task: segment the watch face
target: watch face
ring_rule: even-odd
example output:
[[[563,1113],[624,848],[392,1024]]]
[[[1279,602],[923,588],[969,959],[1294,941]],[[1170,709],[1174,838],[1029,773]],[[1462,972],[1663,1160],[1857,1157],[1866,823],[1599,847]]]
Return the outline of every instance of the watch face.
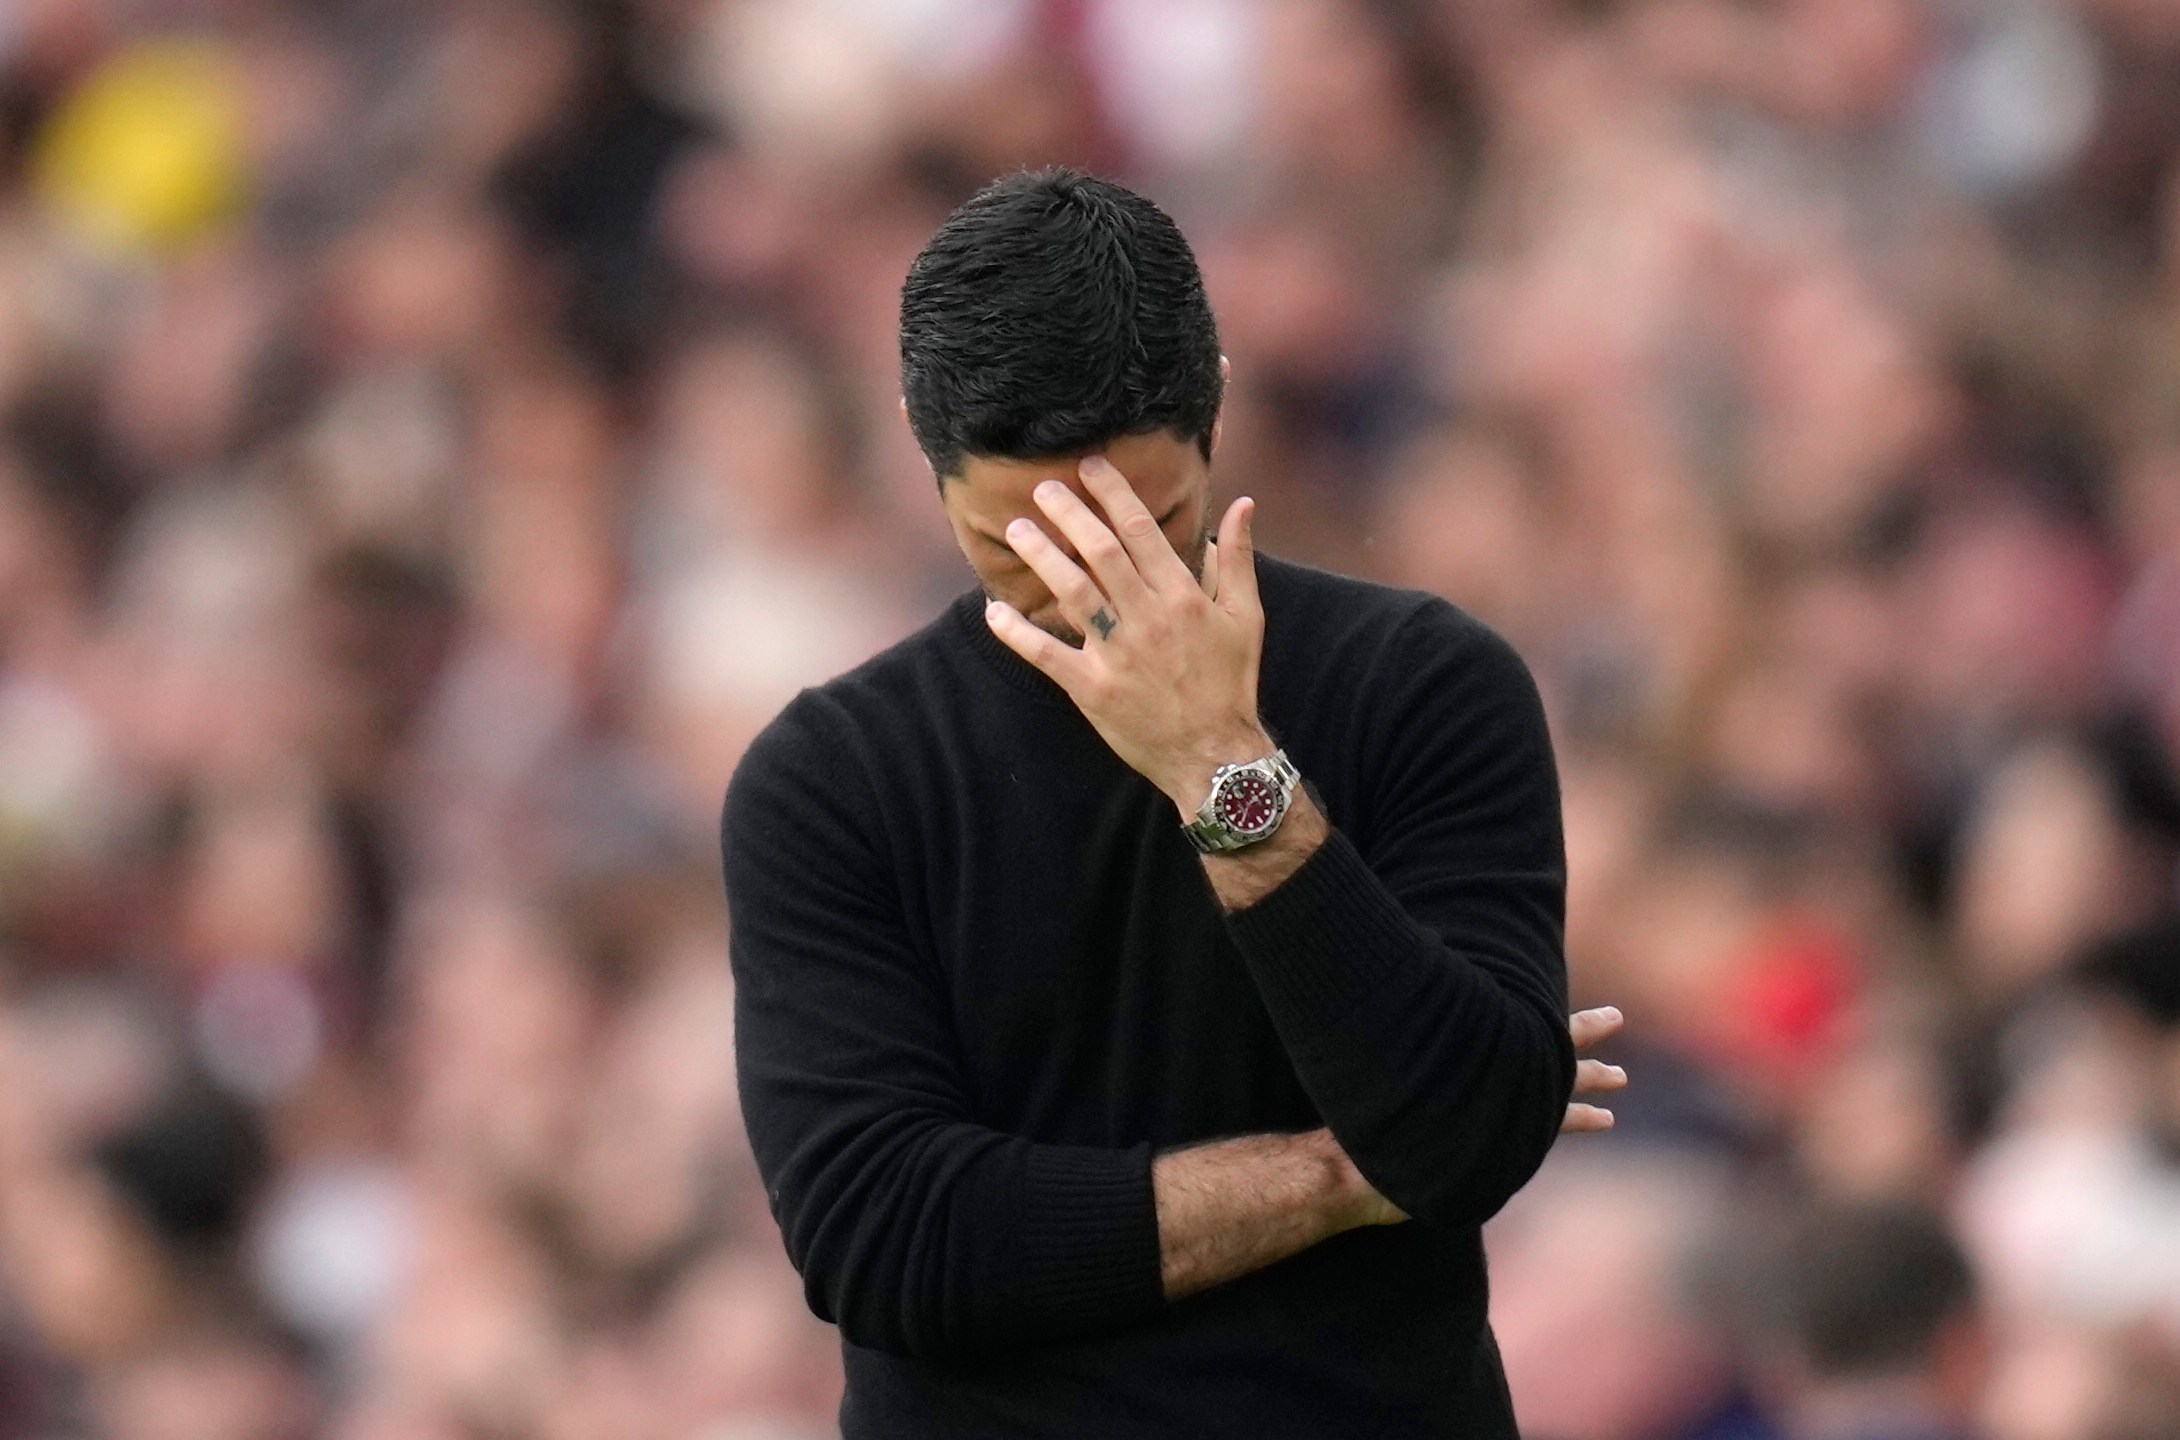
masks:
[[[1265,830],[1279,817],[1281,795],[1278,786],[1264,776],[1251,772],[1243,772],[1229,777],[1220,787],[1216,808],[1220,820],[1231,829],[1246,834]]]

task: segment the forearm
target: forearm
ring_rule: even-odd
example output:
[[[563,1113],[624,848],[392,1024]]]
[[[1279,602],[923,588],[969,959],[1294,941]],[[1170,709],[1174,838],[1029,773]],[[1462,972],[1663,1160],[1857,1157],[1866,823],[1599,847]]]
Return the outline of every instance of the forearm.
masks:
[[[1249,907],[1276,889],[1308,860],[1326,840],[1330,825],[1304,788],[1297,788],[1286,816],[1276,833],[1261,843],[1243,850],[1206,855],[1202,860],[1209,881],[1223,909],[1229,913]]]
[[[1174,1300],[1259,1270],[1346,1230],[1405,1218],[1371,1189],[1327,1129],[1303,1133],[1247,1136],[1169,1152],[1154,1160],[1153,1177],[1165,1296]]]
[[[1228,916],[1228,927],[1306,1090],[1355,1163],[1394,1201],[1427,1223],[1473,1224],[1489,1217],[1540,1163],[1563,1117],[1575,1062],[1550,964],[1552,876],[1513,872],[1442,882],[1437,927],[1415,920],[1343,835],[1332,831],[1274,891]],[[1532,922],[1515,928],[1504,919],[1527,913]]]
[[[911,1135],[881,1121],[851,1136],[819,1134],[786,1144],[764,1124],[751,1135],[787,1251],[813,1309],[859,1346],[928,1359],[988,1357],[1059,1341],[1120,1331],[1155,1317],[1164,1303],[1149,1147],[1105,1148],[1039,1144],[974,1125],[948,1124]]]

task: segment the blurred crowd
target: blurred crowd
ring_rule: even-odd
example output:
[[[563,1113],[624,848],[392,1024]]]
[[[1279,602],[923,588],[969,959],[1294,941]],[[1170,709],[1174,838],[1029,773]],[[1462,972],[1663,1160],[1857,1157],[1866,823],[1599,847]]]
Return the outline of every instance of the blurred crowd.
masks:
[[[738,1130],[714,822],[739,750],[785,699],[915,628],[968,582],[897,406],[895,306],[905,263],[947,210],[997,171],[1067,160],[1143,188],[1198,246],[1234,369],[1217,484],[1258,496],[1267,550],[1448,595],[1513,639],[1546,693],[1564,772],[1575,998],[1628,1013],[1619,1131],[1567,1142],[1491,1230],[1496,1324],[1524,1428],[1540,1440],[2172,1440],[2180,1409],[2180,3],[2131,0],[22,0],[0,7],[0,1438],[18,1440],[808,1440],[830,1432],[839,1360],[786,1265]]]

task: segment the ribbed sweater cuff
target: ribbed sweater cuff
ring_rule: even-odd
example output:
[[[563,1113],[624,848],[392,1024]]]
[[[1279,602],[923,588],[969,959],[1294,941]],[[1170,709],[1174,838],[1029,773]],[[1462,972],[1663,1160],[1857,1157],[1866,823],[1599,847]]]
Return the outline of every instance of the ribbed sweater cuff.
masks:
[[[1070,1332],[1096,1331],[1157,1314],[1164,1304],[1159,1237],[1148,1144],[1122,1150],[1039,1145],[1030,1154],[1024,1185],[1022,1298],[1030,1314],[1048,1318],[1057,1328]]]
[[[1348,1016],[1418,942],[1417,926],[1340,831],[1334,829],[1310,858],[1280,885],[1256,903],[1226,916],[1228,933],[1249,966],[1274,1017],[1288,1016],[1318,1028],[1333,1026]]]

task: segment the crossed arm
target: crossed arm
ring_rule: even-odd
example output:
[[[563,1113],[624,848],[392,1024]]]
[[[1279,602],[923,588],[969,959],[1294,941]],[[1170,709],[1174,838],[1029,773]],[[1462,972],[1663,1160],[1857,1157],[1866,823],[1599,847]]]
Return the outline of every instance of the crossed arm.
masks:
[[[1174,1300],[1248,1274],[1350,1229],[1403,1222],[1409,1218],[1368,1183],[1327,1128],[1304,1133],[1249,1136],[1169,1151],[1156,1159],[1153,1168],[1164,1293]],[[1569,1027],[1577,1049],[1588,1048],[1619,1030],[1623,1017],[1615,1007],[1602,1007],[1573,1014]],[[1578,1063],[1575,1094],[1600,1095],[1626,1086],[1623,1069],[1587,1057]],[[1561,1133],[1608,1130],[1614,1121],[1608,1108],[1577,1101],[1568,1105]]]

